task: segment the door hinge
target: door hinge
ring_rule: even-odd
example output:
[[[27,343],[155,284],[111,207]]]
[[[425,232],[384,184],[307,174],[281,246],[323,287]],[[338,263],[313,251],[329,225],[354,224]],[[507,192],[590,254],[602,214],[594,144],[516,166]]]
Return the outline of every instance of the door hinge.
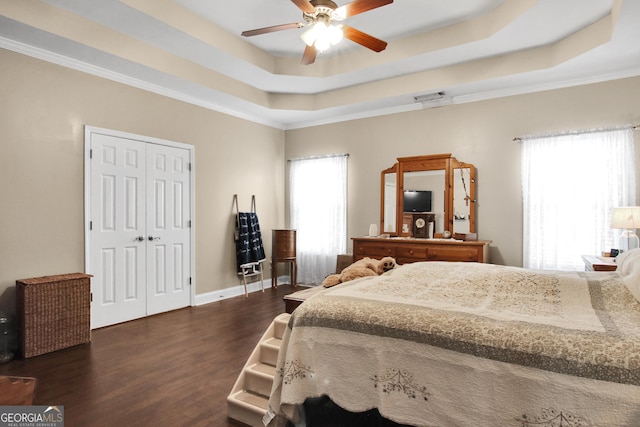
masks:
[[[93,294],[91,291],[90,296],[90,302],[94,301],[93,300]]]
[[[92,228],[92,221],[90,221],[89,224],[89,229],[91,232]]]
[[[191,228],[192,225],[190,224],[192,223],[191,220],[188,220],[187,223],[187,227],[190,228]]]
[[[188,170],[191,171],[192,169],[192,164],[190,161],[188,164]]]
[[[90,149],[89,152],[89,158],[92,159],[93,157],[93,149]]]
[[[193,284],[192,283],[192,279],[193,278],[189,277],[189,285]]]

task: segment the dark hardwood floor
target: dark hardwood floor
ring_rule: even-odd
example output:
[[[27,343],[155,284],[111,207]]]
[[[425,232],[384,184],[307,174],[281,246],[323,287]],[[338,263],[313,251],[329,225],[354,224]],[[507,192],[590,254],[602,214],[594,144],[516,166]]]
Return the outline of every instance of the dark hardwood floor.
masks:
[[[286,311],[282,297],[297,290],[288,285],[281,285],[276,289],[266,288],[264,293],[258,292],[201,306],[183,309],[92,331],[92,343],[57,351],[25,360],[16,360],[0,365],[0,374],[37,377],[38,383],[34,405],[63,405],[66,427],[92,426],[214,426],[219,427],[244,425],[227,418],[226,398],[243,366],[259,339],[275,316]]]

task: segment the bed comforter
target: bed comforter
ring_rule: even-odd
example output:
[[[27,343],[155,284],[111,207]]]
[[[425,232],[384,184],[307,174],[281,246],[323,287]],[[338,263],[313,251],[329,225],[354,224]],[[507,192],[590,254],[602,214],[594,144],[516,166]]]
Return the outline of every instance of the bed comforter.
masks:
[[[547,273],[497,265],[469,263],[424,262],[404,265],[381,276],[347,282],[314,295],[294,311],[282,343],[265,425],[284,425],[285,420],[297,422],[303,420],[302,405],[306,398],[326,395],[344,409],[355,412],[377,408],[384,417],[399,423],[420,426],[603,426],[640,426],[640,305],[618,273]]]

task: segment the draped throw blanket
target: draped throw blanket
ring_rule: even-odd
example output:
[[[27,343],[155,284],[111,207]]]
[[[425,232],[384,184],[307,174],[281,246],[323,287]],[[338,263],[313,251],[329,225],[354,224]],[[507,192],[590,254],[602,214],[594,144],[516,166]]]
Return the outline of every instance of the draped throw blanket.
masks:
[[[256,213],[252,212],[239,212],[236,217],[236,250],[237,268],[238,272],[242,272],[242,266],[248,264],[260,262],[266,260],[262,239],[258,218]]]
[[[235,216],[236,216],[234,240],[236,244],[236,251],[237,269],[238,273],[243,273],[243,267],[248,265],[260,263],[266,259],[262,239],[256,208],[255,196],[252,196],[251,205],[251,212],[239,212],[237,195],[234,195]]]

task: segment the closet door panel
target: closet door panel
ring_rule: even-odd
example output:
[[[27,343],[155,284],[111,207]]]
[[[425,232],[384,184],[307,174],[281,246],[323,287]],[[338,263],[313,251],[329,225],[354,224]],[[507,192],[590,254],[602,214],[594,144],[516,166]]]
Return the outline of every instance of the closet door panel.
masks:
[[[150,144],[147,150],[147,161],[148,165],[147,176],[148,196],[147,211],[147,228],[149,237],[150,253],[147,266],[148,276],[151,286],[148,287],[148,313],[153,314],[187,306],[190,300],[189,274],[190,248],[189,212],[190,206],[189,193],[190,181],[189,166],[189,151],[179,148]]]

